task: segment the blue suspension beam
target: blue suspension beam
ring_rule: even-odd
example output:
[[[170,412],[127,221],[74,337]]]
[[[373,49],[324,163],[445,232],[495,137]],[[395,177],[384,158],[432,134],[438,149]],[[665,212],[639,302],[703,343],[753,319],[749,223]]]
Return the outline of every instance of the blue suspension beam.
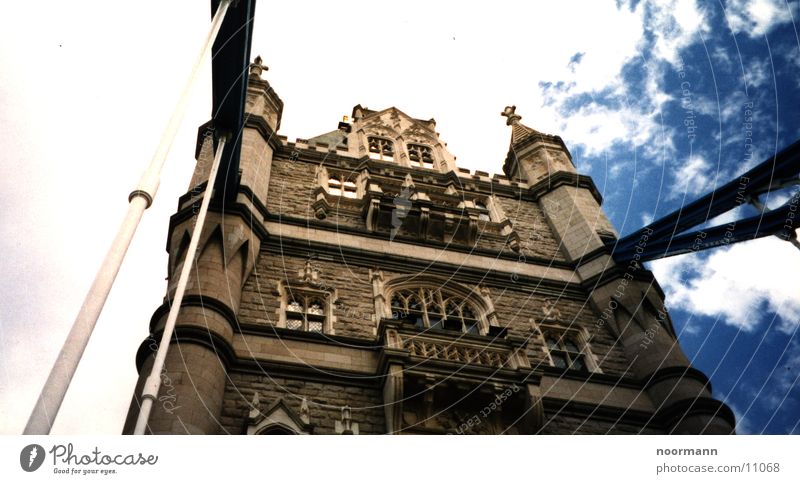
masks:
[[[228,138],[225,144],[218,176],[214,183],[214,200],[232,200],[237,194],[239,182],[239,164],[247,91],[248,68],[250,61],[256,0],[234,0],[226,16],[212,50],[212,122],[214,131],[219,134],[227,134]],[[220,0],[211,0],[212,18],[219,6]]]
[[[800,174],[800,140],[791,145],[734,180],[631,234],[607,245],[615,260],[621,263],[631,260],[637,253],[641,262],[772,235],[777,235],[786,240],[792,238],[795,230],[800,224],[800,213],[797,193],[781,207],[733,223],[685,233],[689,229],[696,227],[721,214],[729,211],[744,203],[753,202],[760,195],[798,181]],[[646,235],[646,243],[641,245],[642,235]]]

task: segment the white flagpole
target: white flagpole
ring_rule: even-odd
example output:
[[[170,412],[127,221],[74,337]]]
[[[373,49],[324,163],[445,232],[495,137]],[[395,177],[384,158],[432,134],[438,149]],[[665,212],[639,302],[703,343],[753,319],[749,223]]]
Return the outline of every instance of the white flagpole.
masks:
[[[150,374],[145,382],[142,392],[142,403],[134,431],[134,435],[144,435],[154,401],[157,397],[161,382],[161,374],[163,370],[169,346],[174,330],[192,267],[195,265],[195,255],[209,206],[226,139],[224,135],[220,138],[203,197],[200,209],[196,219],[189,246],[185,256],[175,295],[171,302],[171,306]]]
[[[135,190],[129,194],[129,208],[121,226],[90,288],[72,327],[34,407],[23,433],[27,435],[49,434],[57,414],[113,284],[134,234],[144,212],[151,204],[157,191],[163,166],[184,115],[191,90],[199,74],[203,62],[208,55],[216,38],[230,4],[230,0],[222,0],[212,20],[211,27],[176,107],[163,134],[157,149]]]

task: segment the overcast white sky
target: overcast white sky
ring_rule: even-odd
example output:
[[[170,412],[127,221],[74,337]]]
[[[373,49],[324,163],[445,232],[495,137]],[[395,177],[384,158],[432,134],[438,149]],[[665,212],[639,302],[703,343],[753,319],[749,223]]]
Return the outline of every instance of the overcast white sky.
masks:
[[[660,140],[662,150],[672,145],[663,134],[676,128],[661,118],[659,109],[679,94],[665,90],[654,70],[643,69],[639,77],[645,87],[642,98],[631,98],[622,69],[637,59],[674,67],[682,49],[715,34],[701,6],[691,0],[618,7],[615,1],[494,2],[257,2],[253,49],[271,69],[264,75],[286,104],[280,133],[291,139],[308,138],[334,129],[356,103],[376,110],[394,105],[413,117],[437,119],[437,129],[461,166],[499,174],[508,147],[509,131],[499,114],[505,105],[515,104],[526,125],[563,136],[569,145],[580,140],[581,148],[572,150],[580,170],[588,170],[588,159],[600,173],[617,173]],[[209,2],[140,0],[135,2],[5,2],[0,23],[0,248],[2,256],[0,319],[0,434],[20,432],[85,294],[125,212],[128,195],[154,151],[209,25]],[[197,126],[210,118],[210,79],[207,67],[166,165],[156,203],[146,213],[55,426],[54,433],[120,433],[136,377],[133,355],[146,333],[150,317],[164,296],[166,269],[165,241],[168,219],[190,179]],[[761,36],[788,21],[790,11],[782,1],[727,2],[729,28],[743,36]],[[598,104],[563,115],[564,102],[582,94],[592,100],[597,93],[611,93],[627,100],[619,105]],[[790,280],[788,288],[766,289],[751,304],[776,301],[792,312],[800,286]],[[769,276],[750,266],[731,276],[758,285]],[[787,244],[778,245],[783,264],[798,273],[800,260]],[[621,141],[636,147],[623,159],[608,155]],[[606,194],[610,179],[596,180]],[[710,308],[711,314],[724,314],[725,308]],[[633,184],[624,174],[616,183]]]

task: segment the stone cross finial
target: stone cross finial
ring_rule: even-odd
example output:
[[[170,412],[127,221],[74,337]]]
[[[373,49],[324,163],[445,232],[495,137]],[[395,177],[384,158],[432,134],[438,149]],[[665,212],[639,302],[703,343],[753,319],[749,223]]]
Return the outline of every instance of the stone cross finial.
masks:
[[[259,408],[260,404],[260,397],[258,392],[255,392],[253,398],[251,402],[251,408],[249,414],[249,419],[254,419],[259,416],[261,412]]]
[[[263,72],[268,70],[268,67],[264,65],[261,56],[256,56],[256,57],[249,67],[249,73],[251,77],[255,77],[260,79]]]
[[[503,112],[501,112],[501,116],[507,117],[506,125],[512,125],[516,124],[521,120],[521,116],[520,116],[515,113],[516,105],[506,106]]]

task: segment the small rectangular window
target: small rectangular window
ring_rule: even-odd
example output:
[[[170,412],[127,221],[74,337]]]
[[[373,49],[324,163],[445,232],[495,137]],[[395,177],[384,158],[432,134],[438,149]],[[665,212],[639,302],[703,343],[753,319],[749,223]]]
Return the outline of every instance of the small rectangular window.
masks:
[[[342,185],[341,181],[336,178],[332,177],[328,179],[328,191],[331,195],[338,196],[342,196]]]
[[[343,186],[344,191],[343,193],[345,197],[350,198],[357,198],[357,187],[355,183],[348,181],[344,181]]]
[[[341,175],[334,175],[329,178],[327,183],[328,185],[327,190],[330,195],[337,196],[342,196],[348,198],[358,198],[357,183],[350,181],[345,181]]]
[[[285,328],[292,330],[315,332],[324,332],[325,324],[327,318],[325,309],[326,304],[322,298],[314,295],[294,294],[289,299],[284,306]]]

